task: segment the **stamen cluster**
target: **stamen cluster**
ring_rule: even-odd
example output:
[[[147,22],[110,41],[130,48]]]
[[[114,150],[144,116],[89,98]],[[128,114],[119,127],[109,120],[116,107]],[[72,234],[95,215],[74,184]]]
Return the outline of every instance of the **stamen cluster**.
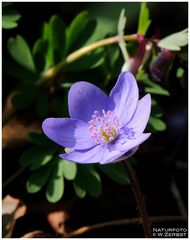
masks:
[[[106,111],[104,110],[102,110],[102,114],[100,115],[101,114],[97,111],[94,111],[92,118],[89,122],[89,127],[88,127],[90,134],[91,137],[99,144],[103,144],[114,141],[118,135],[118,134],[120,130],[119,121],[116,115],[115,117],[111,111],[104,112]]]

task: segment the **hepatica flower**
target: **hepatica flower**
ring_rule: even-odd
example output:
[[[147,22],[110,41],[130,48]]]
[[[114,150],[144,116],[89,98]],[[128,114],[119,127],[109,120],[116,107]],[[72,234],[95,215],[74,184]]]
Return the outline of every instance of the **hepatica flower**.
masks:
[[[45,134],[52,140],[63,147],[71,149],[68,153],[68,151],[60,155],[61,158],[83,164],[95,163],[106,164],[118,161],[123,159],[123,156],[129,156],[135,152],[140,144],[146,140],[150,135],[150,133],[143,133],[149,119],[151,106],[151,99],[149,94],[146,95],[139,101],[137,82],[130,72],[122,72],[119,77],[116,84],[108,96],[98,88],[89,82],[78,82],[73,84],[68,94],[68,103],[70,118],[48,118],[43,122],[42,127]]]

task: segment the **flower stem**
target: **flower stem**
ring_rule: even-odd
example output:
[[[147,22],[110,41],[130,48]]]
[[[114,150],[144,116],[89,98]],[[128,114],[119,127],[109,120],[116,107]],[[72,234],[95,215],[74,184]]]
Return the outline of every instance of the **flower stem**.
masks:
[[[142,218],[142,222],[144,230],[145,236],[147,238],[151,238],[152,236],[151,225],[146,207],[144,199],[144,196],[143,196],[135,173],[132,167],[127,159],[126,158],[123,162],[125,169],[127,173],[133,190],[137,204],[141,218]]]
[[[112,37],[100,40],[91,44],[81,48],[68,55],[65,59],[56,65],[46,71],[42,77],[38,82],[39,85],[43,85],[42,84],[49,79],[53,79],[54,76],[59,72],[67,65],[74,62],[92,51],[93,51],[99,48],[107,46],[113,44],[119,43],[119,39],[120,40],[118,36],[113,36],[115,37]],[[138,37],[138,35],[136,34],[133,34],[129,35],[124,35],[123,38],[124,41],[137,41]]]

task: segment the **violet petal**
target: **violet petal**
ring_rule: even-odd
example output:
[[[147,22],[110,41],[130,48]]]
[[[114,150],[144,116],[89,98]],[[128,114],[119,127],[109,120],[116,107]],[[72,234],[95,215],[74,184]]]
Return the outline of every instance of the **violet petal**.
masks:
[[[73,84],[68,94],[68,98],[69,112],[71,118],[75,118],[80,119],[86,122],[90,121],[93,113],[95,110],[100,112],[101,114],[103,109],[107,111],[108,96],[102,91],[98,88],[92,84],[87,82],[78,82],[74,84]]]
[[[43,121],[42,128],[44,132],[48,137],[49,138],[58,144],[65,147],[79,149],[87,149],[92,147],[96,145],[95,141],[91,138],[88,129],[88,124],[82,121],[77,119],[63,118],[49,118]]]
[[[143,132],[148,122],[150,116],[151,106],[151,98],[150,94],[147,94],[140,100],[137,106],[137,108],[134,115],[131,120],[127,125],[128,128],[133,128],[134,131],[138,133],[139,133]]]
[[[122,127],[128,123],[131,119],[136,109],[138,101],[138,89],[136,81],[133,75],[129,72],[124,72],[120,74],[117,82],[110,94],[110,100],[114,102],[115,106],[115,110],[114,111],[120,122],[120,127]]]

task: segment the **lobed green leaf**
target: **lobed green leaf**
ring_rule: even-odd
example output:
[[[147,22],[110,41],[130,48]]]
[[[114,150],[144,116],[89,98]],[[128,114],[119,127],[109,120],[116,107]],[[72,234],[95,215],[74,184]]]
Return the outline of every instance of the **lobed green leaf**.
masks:
[[[64,179],[62,171],[62,159],[55,160],[55,159],[53,160],[57,162],[56,163],[53,168],[50,179],[48,181],[46,192],[46,197],[49,202],[54,203],[60,200],[64,193]]]
[[[19,35],[18,35],[14,38],[10,38],[8,41],[7,46],[9,53],[15,61],[27,69],[32,72],[36,72],[35,67],[32,55],[29,47],[27,43],[23,37]]]
[[[77,164],[74,162],[72,162],[65,160],[62,159],[61,161],[61,165],[63,176],[68,180],[74,180],[76,176],[77,172]]]
[[[49,163],[42,167],[33,171],[32,172],[26,183],[26,188],[29,193],[35,193],[39,191],[40,191],[47,181],[52,171],[52,168],[54,163],[55,162],[51,161]]]
[[[129,180],[125,170],[122,164],[122,163],[119,162],[117,163],[102,165],[98,165],[98,166],[104,173],[106,175],[114,181],[120,184],[125,185],[129,184]]]
[[[147,6],[147,3],[146,2],[142,2],[141,4],[140,13],[138,25],[138,31],[137,29],[138,34],[143,34],[141,35],[145,36],[148,29],[151,23],[151,22],[149,15],[149,10]]]
[[[170,35],[162,39],[158,42],[158,46],[161,48],[164,48],[170,50],[176,51],[180,51],[181,49],[181,47],[186,46],[188,43],[188,29],[185,29],[181,31]]]
[[[20,161],[19,161],[21,165],[25,166],[29,166],[31,170],[37,169],[40,168],[48,163],[52,159],[54,152],[55,154],[56,149],[52,147],[41,147],[37,146],[27,149],[21,156]]]
[[[18,21],[21,17],[20,12],[19,14],[16,10],[10,9],[3,9],[2,18],[2,27],[5,29],[11,29],[17,27],[18,25],[16,21]]]

